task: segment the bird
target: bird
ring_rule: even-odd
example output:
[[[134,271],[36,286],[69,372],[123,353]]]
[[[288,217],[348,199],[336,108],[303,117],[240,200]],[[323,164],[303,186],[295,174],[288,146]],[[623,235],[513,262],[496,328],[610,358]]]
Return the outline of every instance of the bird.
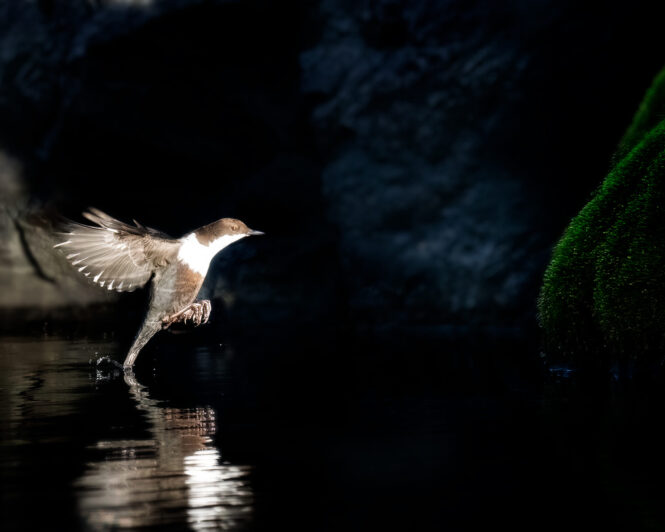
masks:
[[[250,229],[242,221],[231,218],[223,218],[188,233],[177,239],[155,229],[144,226],[135,220],[133,225],[122,222],[95,208],[89,208],[82,216],[96,225],[88,225],[65,219],[61,223],[58,233],[60,241],[53,246],[65,255],[66,259],[77,272],[103,289],[119,292],[130,292],[149,284],[151,289],[148,309],[145,318],[122,364],[125,370],[132,368],[141,350],[158,331],[168,329],[174,322],[191,323],[197,326],[207,322],[211,312],[210,300],[195,300],[207,274],[210,263],[216,254],[231,244],[246,237],[265,234],[260,231]]]

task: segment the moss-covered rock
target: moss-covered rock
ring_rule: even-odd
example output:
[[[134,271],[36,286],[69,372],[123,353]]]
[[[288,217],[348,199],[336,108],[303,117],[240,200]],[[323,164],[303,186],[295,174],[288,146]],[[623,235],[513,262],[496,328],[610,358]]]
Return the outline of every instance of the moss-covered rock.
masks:
[[[665,67],[656,77],[644,97],[642,102],[631,123],[620,142],[614,160],[618,162],[621,159],[641,141],[649,131],[653,129],[661,120],[665,119]]]
[[[665,346],[665,69],[656,78],[620,144],[610,172],[591,200],[572,221],[554,250],[551,262],[546,272],[539,302],[539,313],[548,349],[585,363],[601,363],[609,357],[643,357],[656,354]]]

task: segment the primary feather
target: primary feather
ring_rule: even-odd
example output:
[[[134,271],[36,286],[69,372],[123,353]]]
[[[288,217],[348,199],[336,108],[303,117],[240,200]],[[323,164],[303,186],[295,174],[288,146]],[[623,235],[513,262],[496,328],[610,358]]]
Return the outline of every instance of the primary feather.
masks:
[[[62,251],[68,260],[76,270],[104,288],[123,292],[132,291],[146,284],[155,270],[166,265],[176,258],[180,242],[163,233],[135,222],[135,226],[128,225],[96,209],[91,209],[82,216],[95,223],[96,227],[68,221],[64,224],[63,241],[54,246]]]

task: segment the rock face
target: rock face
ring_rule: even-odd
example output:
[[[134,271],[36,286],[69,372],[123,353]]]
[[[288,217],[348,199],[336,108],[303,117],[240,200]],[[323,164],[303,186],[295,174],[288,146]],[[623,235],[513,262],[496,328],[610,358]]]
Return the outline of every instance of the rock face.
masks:
[[[67,263],[53,251],[52,247],[55,242],[52,232],[21,220],[20,209],[25,207],[26,197],[22,185],[22,169],[19,162],[0,151],[0,189],[3,193],[4,205],[0,210],[0,237],[2,241],[0,252],[0,310],[3,315],[9,311],[18,310],[27,317],[36,309],[59,307],[66,305],[84,306],[94,303],[103,303],[113,300],[107,293],[90,290],[81,279],[69,274]]]
[[[553,241],[601,175],[645,84],[659,66],[657,17],[648,2],[607,4],[602,12],[570,2],[408,1],[351,2],[328,0],[317,3],[159,1],[137,2],[4,3],[0,8],[0,148],[22,164],[21,198],[49,202],[71,218],[89,205],[178,235],[223,216],[234,216],[269,234],[264,240],[239,243],[218,259],[203,293],[230,307],[229,320],[280,327],[332,323],[368,331],[415,327],[436,332],[446,327],[519,328],[532,323],[538,286]]]
[[[656,78],[617,151],[616,163],[592,199],[572,221],[555,249],[551,263],[546,272],[539,305],[541,320],[553,353],[560,352],[583,363],[602,362],[598,357],[637,358],[648,359],[648,353],[660,353],[665,345],[665,274],[663,270],[665,243],[665,182],[665,123],[662,119],[665,108],[665,69]]]
[[[619,35],[581,35],[581,30],[594,32],[590,14],[578,11],[578,6],[549,2],[505,4],[486,2],[401,2],[389,0],[351,5],[333,1],[322,3],[323,35],[317,44],[301,55],[303,91],[316,99],[311,118],[321,143],[328,151],[321,183],[331,219],[340,231],[340,259],[354,317],[375,326],[386,323],[417,324],[524,325],[533,311],[537,280],[546,260],[553,233],[552,221],[568,211],[579,185],[602,173],[609,147],[619,139],[619,129],[601,114],[610,111],[618,119],[626,114],[622,104],[606,110],[588,98],[614,84],[615,76],[595,50],[629,45],[620,35],[631,23],[616,18],[620,13],[600,14]],[[598,120],[610,127],[591,138],[572,124]],[[599,157],[595,167],[589,158]]]

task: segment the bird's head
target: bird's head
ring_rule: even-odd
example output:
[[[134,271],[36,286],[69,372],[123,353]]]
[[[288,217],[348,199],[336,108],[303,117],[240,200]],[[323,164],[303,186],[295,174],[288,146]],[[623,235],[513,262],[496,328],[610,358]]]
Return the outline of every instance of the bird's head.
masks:
[[[245,237],[265,234],[263,232],[250,229],[245,223],[239,220],[231,218],[224,218],[203,227],[196,232],[199,242],[204,245],[210,245],[214,242],[224,241],[230,243]]]

